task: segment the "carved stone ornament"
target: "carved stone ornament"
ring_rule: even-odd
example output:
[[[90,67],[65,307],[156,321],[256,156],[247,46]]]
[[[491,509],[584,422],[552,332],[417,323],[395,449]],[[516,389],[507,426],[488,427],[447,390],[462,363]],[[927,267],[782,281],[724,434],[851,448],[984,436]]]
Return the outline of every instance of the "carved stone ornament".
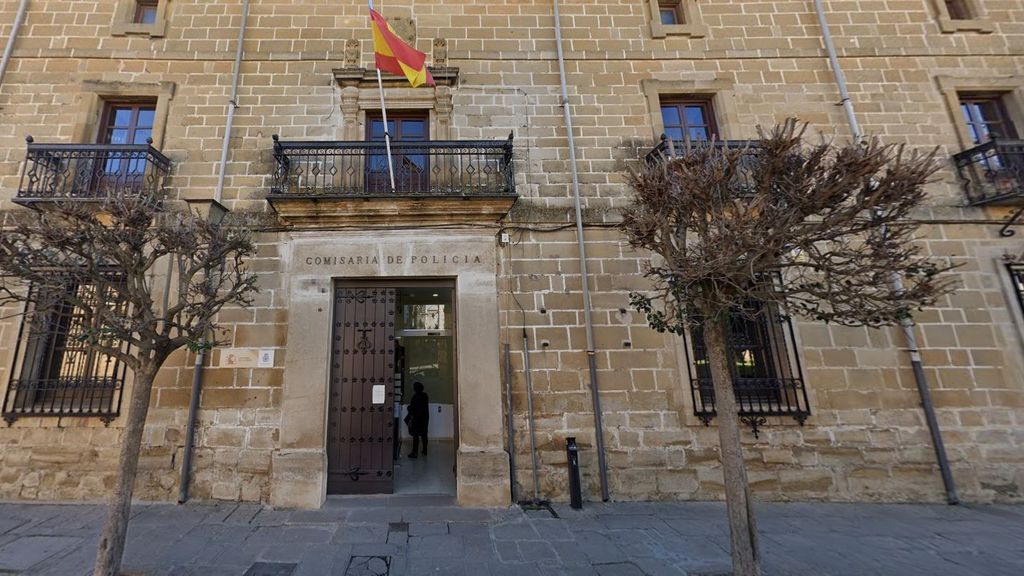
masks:
[[[354,68],[360,65],[361,46],[359,39],[348,39],[346,42],[344,52],[344,68]]]
[[[446,67],[447,65],[448,51],[447,40],[444,38],[435,38],[433,42],[432,65],[438,67]]]
[[[397,35],[403,40],[411,46],[415,47],[416,37],[416,25],[414,19],[410,17],[394,16],[386,16],[385,18]]]

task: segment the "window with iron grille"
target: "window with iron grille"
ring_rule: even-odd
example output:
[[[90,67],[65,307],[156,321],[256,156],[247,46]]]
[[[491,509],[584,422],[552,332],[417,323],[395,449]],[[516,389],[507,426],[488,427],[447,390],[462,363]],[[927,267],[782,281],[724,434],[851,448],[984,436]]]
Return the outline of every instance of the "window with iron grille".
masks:
[[[57,293],[41,293],[35,300],[47,303],[27,311],[21,329],[16,356],[17,362],[4,399],[3,416],[9,423],[21,416],[98,416],[108,422],[118,415],[126,367],[118,360],[99,351],[93,344],[102,332],[96,311],[102,307],[119,315],[125,312],[124,305],[115,305],[111,311],[116,277],[109,282],[99,285],[69,282]],[[119,346],[109,340],[100,342],[107,346]]]
[[[1009,264],[1008,268],[1016,297],[1021,313],[1024,314],[1024,264]]]
[[[751,426],[756,436],[760,425],[765,424],[767,416],[791,416],[802,424],[810,413],[807,396],[798,359],[796,354],[791,322],[775,306],[750,300],[741,312],[730,314],[727,357],[732,373],[734,390],[739,413],[743,421]],[[690,339],[693,373],[691,379],[695,414],[707,425],[716,414],[714,389],[703,330],[698,327],[691,330]]]

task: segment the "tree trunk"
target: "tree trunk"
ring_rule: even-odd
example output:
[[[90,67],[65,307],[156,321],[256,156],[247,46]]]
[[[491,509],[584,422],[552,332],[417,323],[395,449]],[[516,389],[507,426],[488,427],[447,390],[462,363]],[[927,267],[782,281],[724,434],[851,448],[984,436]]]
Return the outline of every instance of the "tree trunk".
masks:
[[[720,456],[723,469],[727,511],[729,523],[733,571],[733,576],[761,576],[759,542],[740,439],[739,417],[727,352],[728,343],[726,319],[707,316],[703,326],[708,359],[712,376],[715,399],[716,415],[720,441]]]
[[[107,517],[99,544],[93,576],[119,576],[125,544],[134,484],[136,477],[143,433],[149,407],[153,380],[160,364],[151,360],[144,360],[142,365],[136,373],[127,414],[127,422],[122,436],[117,478],[113,493],[110,500]]]

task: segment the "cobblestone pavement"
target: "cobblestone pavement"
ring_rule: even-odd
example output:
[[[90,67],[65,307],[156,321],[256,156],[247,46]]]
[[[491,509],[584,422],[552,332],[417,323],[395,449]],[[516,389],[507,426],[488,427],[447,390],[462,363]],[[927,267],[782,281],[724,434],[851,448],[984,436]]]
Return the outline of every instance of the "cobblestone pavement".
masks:
[[[127,574],[168,575],[297,576],[415,576],[423,574],[485,575],[652,575],[714,575],[727,573],[728,559],[724,505],[716,503],[633,503],[591,504],[579,513],[559,504],[548,510],[460,508],[430,497],[332,499],[318,511],[273,510],[253,505],[227,503],[192,505],[141,504],[134,506],[124,567]],[[798,503],[758,505],[758,515],[767,575],[919,575],[1024,576],[1024,506],[887,505]],[[96,505],[11,504],[0,504],[0,574],[88,575],[104,510]]]

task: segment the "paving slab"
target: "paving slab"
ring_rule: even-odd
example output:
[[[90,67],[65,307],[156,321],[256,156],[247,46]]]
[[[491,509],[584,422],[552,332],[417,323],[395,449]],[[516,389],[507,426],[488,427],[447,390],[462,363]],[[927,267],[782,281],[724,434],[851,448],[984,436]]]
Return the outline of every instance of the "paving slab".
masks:
[[[400,500],[383,498],[329,500],[322,511],[273,510],[248,504],[220,503],[179,506],[145,503],[133,507],[124,564],[126,571],[153,575],[261,575],[322,576],[372,573],[380,567],[372,558],[386,558],[387,576],[417,576],[424,574],[546,576],[608,575],[683,576],[728,574],[728,532],[722,503],[588,503],[583,511],[555,504],[551,510],[457,508],[445,499],[406,496]],[[766,576],[851,576],[897,574],[904,576],[1019,576],[1024,573],[1024,506],[937,506],[797,503],[757,505]],[[95,553],[95,544],[105,514],[102,506],[0,503],[0,572],[64,576],[88,576]]]

